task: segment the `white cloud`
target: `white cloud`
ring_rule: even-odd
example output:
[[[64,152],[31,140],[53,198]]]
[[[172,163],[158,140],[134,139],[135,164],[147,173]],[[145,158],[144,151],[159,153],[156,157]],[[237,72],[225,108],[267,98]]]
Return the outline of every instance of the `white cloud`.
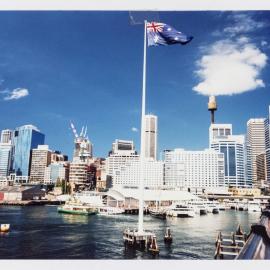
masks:
[[[134,132],[138,132],[138,129],[136,127],[132,127],[131,130]]]
[[[229,26],[225,27],[223,31],[226,33],[230,34],[232,36],[238,35],[240,33],[246,33],[254,31],[262,28],[266,26],[266,24],[265,23],[261,21],[257,21],[253,19],[250,15],[246,14],[234,14],[230,16],[228,18],[234,22]]]
[[[195,72],[198,76],[201,82],[192,89],[195,91],[204,95],[228,95],[237,94],[256,89],[256,88],[265,86],[263,80],[259,78],[261,70],[265,67],[267,60],[267,56],[258,49],[254,44],[248,43],[248,38],[242,37],[235,42],[231,40],[221,40],[213,44],[205,55],[204,54],[197,63],[197,69]]]
[[[16,100],[24,97],[29,95],[29,93],[28,89],[22,88],[17,88],[11,91],[7,90],[5,90],[1,92],[7,95],[4,98],[4,100],[14,100],[14,99]]]

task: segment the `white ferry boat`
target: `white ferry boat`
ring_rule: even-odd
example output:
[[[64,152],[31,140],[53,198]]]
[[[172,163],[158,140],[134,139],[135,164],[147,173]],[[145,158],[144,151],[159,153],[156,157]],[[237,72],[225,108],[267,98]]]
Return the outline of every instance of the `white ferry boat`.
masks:
[[[215,202],[211,201],[207,201],[209,200],[205,201],[205,203],[204,203],[208,213],[212,213],[216,214],[219,213],[219,208],[216,204]]]
[[[204,204],[202,200],[192,200],[188,202],[187,205],[193,208],[196,214],[204,215],[207,214],[207,209]]]
[[[261,210],[261,206],[259,202],[254,201],[250,201],[249,200],[248,205],[247,207],[249,212],[261,212],[262,208]]]
[[[195,216],[195,212],[193,208],[187,205],[179,204],[177,204],[173,206],[167,212],[167,216],[176,217],[193,217]]]
[[[244,202],[238,202],[236,208],[237,210],[242,211],[247,211],[248,209],[248,204]]]

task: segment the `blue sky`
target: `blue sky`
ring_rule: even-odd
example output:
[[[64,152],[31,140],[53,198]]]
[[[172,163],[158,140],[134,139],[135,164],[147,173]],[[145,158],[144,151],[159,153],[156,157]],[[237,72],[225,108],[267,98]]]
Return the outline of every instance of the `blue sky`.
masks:
[[[59,150],[71,156],[73,149],[73,135],[69,125],[70,119],[79,130],[84,125],[88,125],[88,135],[94,146],[94,155],[106,157],[114,139],[130,139],[135,141],[136,148],[139,150],[140,133],[131,129],[140,127],[143,44],[143,25],[130,25],[128,12],[66,12],[13,12],[0,12],[0,129],[11,128],[31,123],[37,126],[46,136],[45,140],[51,149]],[[268,11],[246,12],[196,12],[159,12],[160,20],[189,35],[195,36],[192,42],[184,46],[178,45],[159,47],[148,47],[147,52],[147,112],[158,115],[158,137],[159,151],[178,147],[194,150],[208,148],[208,132],[210,117],[207,109],[208,95],[212,93],[217,95],[218,109],[216,116],[216,123],[232,123],[234,134],[244,134],[246,130],[246,123],[249,118],[266,116],[270,102],[269,87],[270,19],[270,15]]]

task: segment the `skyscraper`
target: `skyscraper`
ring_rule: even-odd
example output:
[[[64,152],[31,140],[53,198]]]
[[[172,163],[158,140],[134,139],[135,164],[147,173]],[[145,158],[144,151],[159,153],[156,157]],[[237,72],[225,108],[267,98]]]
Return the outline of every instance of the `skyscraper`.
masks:
[[[157,158],[157,116],[153,115],[145,115],[145,158],[153,158],[155,161]]]
[[[249,119],[247,123],[247,145],[249,148],[249,150],[247,154],[247,162],[252,165],[251,166],[251,170],[249,170],[247,174],[247,178],[250,180],[251,179],[254,186],[260,187],[262,181],[258,181],[257,173],[256,158],[261,153],[265,152],[265,119],[263,118],[258,118],[256,119]]]
[[[232,135],[232,124],[211,124],[209,130],[209,147],[220,153],[224,153],[225,174],[225,186],[233,186],[237,187],[250,186],[252,183],[247,180],[245,176],[245,139],[244,135]]]
[[[266,178],[268,183],[270,183],[270,107],[269,105],[269,110],[267,118],[266,118],[264,123],[265,131],[265,145],[266,163]]]
[[[13,147],[11,143],[0,143],[0,176],[5,177],[9,175],[12,165],[12,161]]]
[[[1,140],[0,142],[3,143],[11,143],[12,139],[13,130],[12,132],[12,130],[6,129],[7,130],[2,130],[1,135]]]
[[[30,181],[33,181],[43,183],[44,181],[44,177],[45,169],[51,162],[51,155],[52,151],[50,150],[49,149],[48,145],[38,145],[38,147],[31,150],[31,162],[30,177]]]
[[[27,176],[29,175],[30,167],[30,151],[40,145],[44,144],[45,136],[45,135],[40,132],[35,126],[31,125],[25,125],[15,129],[14,135],[14,144],[15,148],[14,163],[14,169],[16,174],[18,175]]]

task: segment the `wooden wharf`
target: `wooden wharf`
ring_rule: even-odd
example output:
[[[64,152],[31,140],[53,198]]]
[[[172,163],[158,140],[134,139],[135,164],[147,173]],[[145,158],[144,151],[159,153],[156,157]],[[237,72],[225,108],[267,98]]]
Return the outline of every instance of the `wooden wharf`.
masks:
[[[240,252],[247,240],[247,235],[244,231],[243,233],[240,224],[235,232],[230,233],[232,234],[224,234],[220,232],[218,234],[216,241],[216,249],[214,257],[216,259],[234,259]]]

